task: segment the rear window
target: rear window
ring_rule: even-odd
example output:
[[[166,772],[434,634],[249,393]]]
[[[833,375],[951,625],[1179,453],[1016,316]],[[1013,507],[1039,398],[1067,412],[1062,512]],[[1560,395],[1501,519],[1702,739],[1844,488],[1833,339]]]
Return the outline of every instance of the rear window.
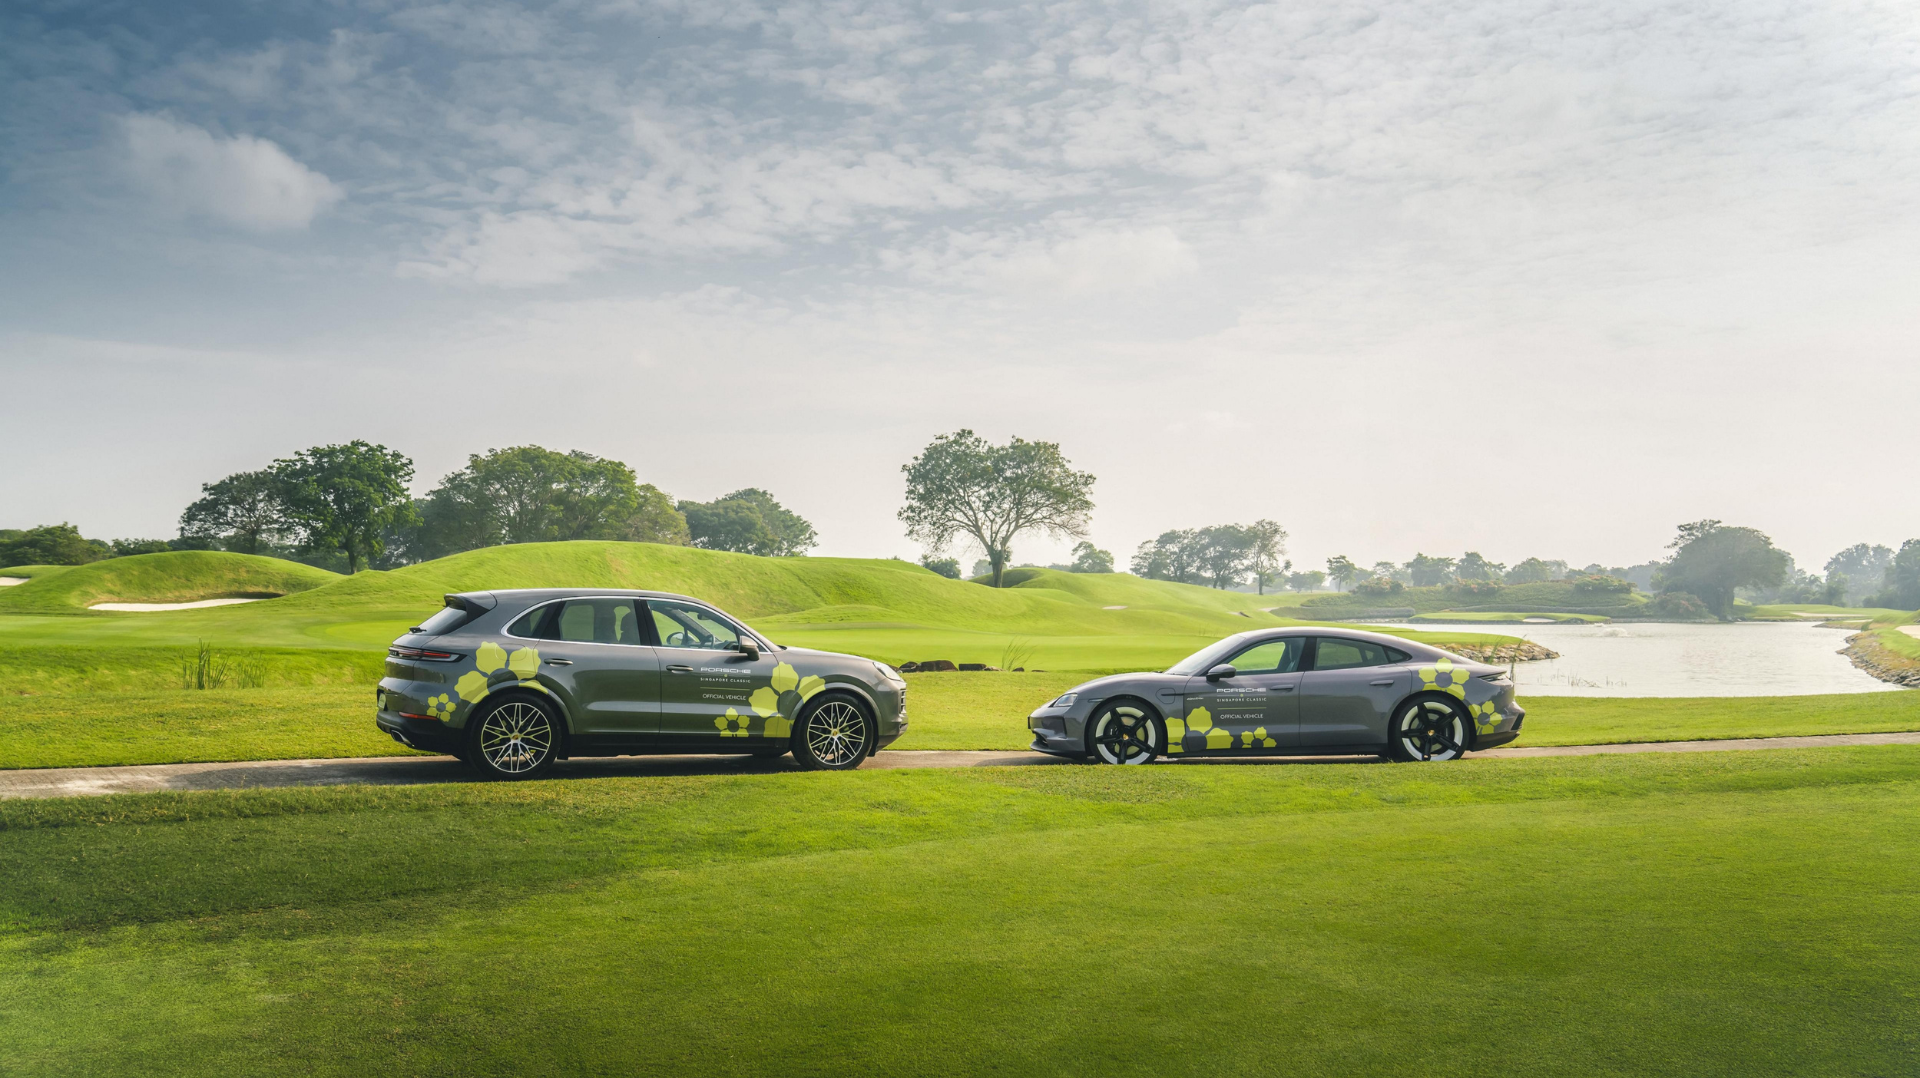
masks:
[[[462,607],[449,604],[416,627],[418,632],[425,635],[441,635],[454,631],[466,623],[470,618],[470,613]]]

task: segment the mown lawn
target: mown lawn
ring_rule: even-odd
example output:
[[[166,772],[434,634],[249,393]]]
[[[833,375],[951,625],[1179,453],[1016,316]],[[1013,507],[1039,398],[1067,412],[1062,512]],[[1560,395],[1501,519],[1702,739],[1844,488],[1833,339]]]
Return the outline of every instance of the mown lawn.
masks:
[[[1920,1066],[1920,749],[1884,748],[1491,762],[1435,768],[1346,765],[1306,768],[1041,768],[554,781],[522,785],[312,789],[0,803],[0,1074],[771,1074],[1909,1075]]]
[[[373,727],[372,690],[362,685],[201,691],[165,690],[63,694],[0,698],[0,769],[34,767],[391,755],[410,753]],[[1556,745],[1920,730],[1920,691],[1792,697],[1670,699],[1533,697],[1523,700],[1529,714],[1518,745]],[[910,731],[892,746],[897,749],[1024,749],[1032,740],[1024,722],[1031,710],[1086,678],[1082,673],[958,673],[908,674]]]

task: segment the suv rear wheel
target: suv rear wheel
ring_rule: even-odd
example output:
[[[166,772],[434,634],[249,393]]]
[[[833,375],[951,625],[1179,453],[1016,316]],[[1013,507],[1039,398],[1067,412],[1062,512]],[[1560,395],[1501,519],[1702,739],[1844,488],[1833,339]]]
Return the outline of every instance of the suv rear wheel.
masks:
[[[516,780],[536,777],[550,767],[556,757],[560,738],[560,726],[550,706],[530,698],[515,696],[495,702],[478,713],[469,723],[469,739],[465,755],[465,761],[485,778]]]

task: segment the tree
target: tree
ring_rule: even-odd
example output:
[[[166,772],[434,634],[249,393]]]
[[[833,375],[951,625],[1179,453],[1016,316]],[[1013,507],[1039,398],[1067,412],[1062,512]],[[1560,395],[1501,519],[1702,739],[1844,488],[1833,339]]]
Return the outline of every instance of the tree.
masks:
[[[1005,446],[994,446],[967,429],[938,437],[902,469],[907,483],[906,502],[898,513],[910,536],[938,552],[957,537],[964,537],[980,547],[990,562],[993,587],[1001,587],[1013,540],[1023,533],[1036,532],[1058,537],[1085,538],[1095,478],[1089,473],[1074,471],[1056,444],[1012,438]]]
[[[1920,610],[1920,539],[1909,539],[1903,543],[1884,574],[1884,589],[1870,600],[1872,605],[1903,610]]]
[[[961,575],[961,568],[957,559],[950,557],[936,558],[929,555],[923,557],[920,564],[938,575],[951,579],[959,579]]]
[[[1660,591],[1685,593],[1697,597],[1709,612],[1722,620],[1732,620],[1735,590],[1742,587],[1767,587],[1780,584],[1786,577],[1791,563],[1787,554],[1773,546],[1768,536],[1752,528],[1726,526],[1714,519],[1680,525],[1676,539],[1668,546],[1675,551],[1659,575]]]
[[[1317,570],[1312,570],[1288,574],[1286,578],[1286,584],[1290,590],[1298,592],[1309,592],[1319,590],[1328,577],[1327,573]]]
[[[1456,579],[1469,582],[1498,582],[1506,567],[1502,564],[1489,561],[1477,552],[1469,551],[1463,555],[1455,565],[1454,574]]]
[[[0,567],[30,565],[80,565],[112,556],[109,545],[98,540],[85,539],[77,528],[67,523],[26,529],[0,529]]]
[[[470,456],[466,467],[449,475],[428,495],[423,512],[423,556],[433,557],[483,547],[515,543],[587,540],[684,542],[685,522],[666,495],[650,485],[638,485],[633,470],[622,462],[579,451],[562,453],[537,446],[518,446]]]
[[[725,550],[764,556],[790,556],[802,554],[816,544],[814,529],[807,521],[782,507],[767,491],[747,487],[709,503],[681,502],[678,509],[686,515],[691,545],[707,549]]]
[[[1542,559],[1530,557],[1517,564],[1505,574],[1505,582],[1511,584],[1540,583],[1553,579],[1552,565]]]
[[[270,470],[236,473],[214,483],[202,485],[203,496],[186,508],[180,519],[180,536],[184,539],[203,539],[219,543],[227,551],[257,555],[283,537],[287,527],[285,502],[278,475]]]
[[[414,510],[406,488],[413,475],[412,462],[401,453],[359,439],[346,444],[316,447],[275,462],[274,473],[281,486],[287,520],[299,534],[303,547],[309,550],[337,550],[346,556],[349,574],[384,552],[385,534],[395,522],[410,517]]]
[[[1109,552],[1099,549],[1090,542],[1082,540],[1073,549],[1073,560],[1069,567],[1069,572],[1080,573],[1114,573],[1113,555]]]
[[[1455,560],[1449,557],[1428,556],[1418,552],[1414,559],[1407,563],[1406,568],[1413,586],[1434,586],[1445,584],[1453,578]]]
[[[1143,578],[1198,583],[1203,579],[1199,569],[1199,532],[1191,529],[1175,529],[1164,532],[1154,539],[1141,543],[1130,561],[1130,569],[1133,574]]]
[[[1249,549],[1246,565],[1254,576],[1258,594],[1262,594],[1270,577],[1281,571],[1281,559],[1285,552],[1286,532],[1278,523],[1267,519],[1261,519],[1248,527]]]
[[[1344,554],[1327,559],[1327,578],[1334,583],[1336,590],[1345,590],[1368,574],[1363,569]]]
[[[1824,566],[1828,587],[1838,584],[1840,597],[1838,605],[1845,605],[1876,590],[1883,584],[1887,571],[1894,562],[1895,553],[1887,546],[1858,543],[1832,556]]]

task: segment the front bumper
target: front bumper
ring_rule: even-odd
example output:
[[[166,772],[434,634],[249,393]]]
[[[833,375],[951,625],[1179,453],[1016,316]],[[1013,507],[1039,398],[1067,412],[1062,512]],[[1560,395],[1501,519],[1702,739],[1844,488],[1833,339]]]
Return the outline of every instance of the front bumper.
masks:
[[[1055,709],[1043,707],[1030,714],[1028,722],[1029,730],[1035,735],[1030,750],[1064,757],[1083,758],[1087,756],[1085,741],[1080,729],[1084,724],[1069,721],[1069,708]]]

